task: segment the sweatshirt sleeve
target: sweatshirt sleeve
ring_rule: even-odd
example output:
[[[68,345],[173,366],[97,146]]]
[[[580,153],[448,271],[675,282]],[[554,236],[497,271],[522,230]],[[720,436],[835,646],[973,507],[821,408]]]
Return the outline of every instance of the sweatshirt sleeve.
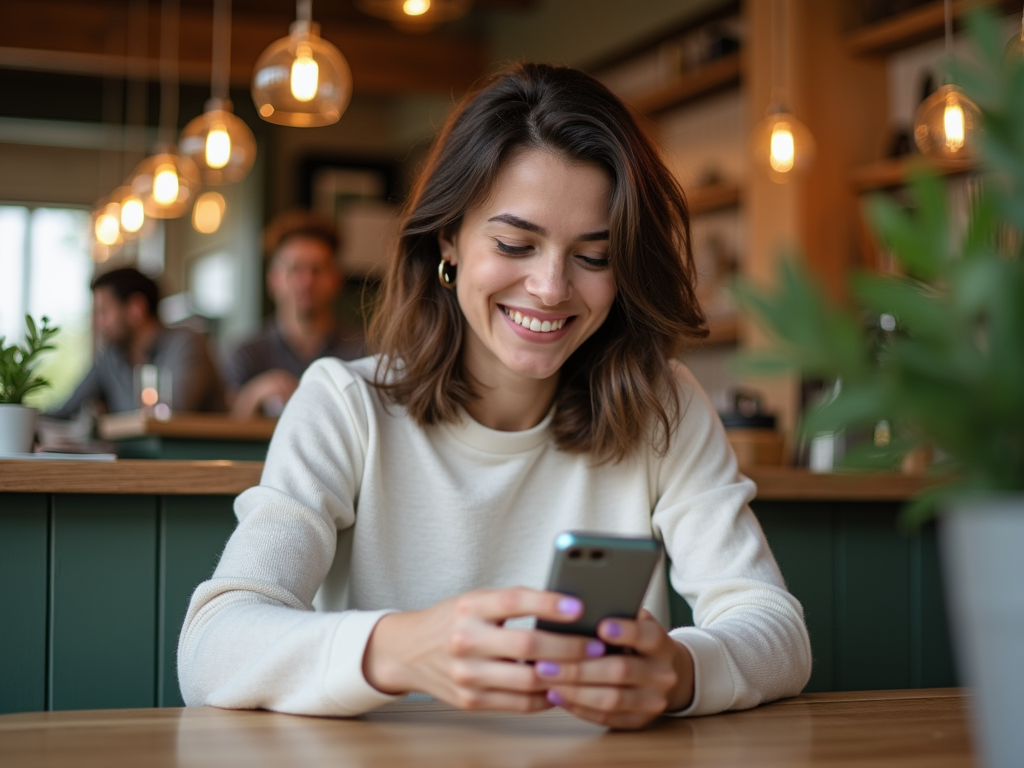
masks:
[[[312,365],[284,411],[272,439],[260,485],[241,494],[234,505],[239,524],[228,543],[212,578],[198,587],[192,598],[179,640],[178,663],[181,688],[186,704],[245,709],[258,708],[308,715],[357,715],[395,699],[369,686],[362,673],[363,652],[376,623],[388,611],[313,612],[312,601],[334,559],[338,530],[352,526],[371,429],[362,384],[337,360]]]
[[[674,628],[670,636],[690,649],[695,665],[695,696],[690,706],[676,715],[702,715],[745,708],[799,693],[809,678],[811,665],[810,646],[801,605],[788,591],[762,531],[748,504],[757,492],[754,483],[738,473],[736,460],[716,411],[688,372],[680,365],[682,419],[668,455],[661,461],[653,523],[663,538],[670,561],[670,582],[693,608],[695,626]]]

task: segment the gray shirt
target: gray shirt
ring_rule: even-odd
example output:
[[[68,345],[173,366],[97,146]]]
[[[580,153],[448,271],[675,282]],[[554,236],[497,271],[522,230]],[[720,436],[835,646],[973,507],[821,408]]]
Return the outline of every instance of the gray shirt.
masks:
[[[223,385],[209,353],[206,336],[186,328],[162,328],[148,351],[146,362],[170,370],[172,386],[172,410],[187,412],[226,410]],[[122,348],[112,345],[103,349],[94,362],[92,367],[67,401],[48,415],[58,418],[70,418],[87,402],[102,401],[110,413],[132,411],[138,408],[134,387],[133,367]]]
[[[270,320],[258,335],[236,347],[224,361],[224,377],[229,389],[238,390],[252,378],[269,370],[280,369],[287,371],[299,379],[315,358],[334,357],[346,360],[357,359],[367,355],[363,339],[346,336],[336,326],[314,358],[304,360],[289,346],[276,321]]]

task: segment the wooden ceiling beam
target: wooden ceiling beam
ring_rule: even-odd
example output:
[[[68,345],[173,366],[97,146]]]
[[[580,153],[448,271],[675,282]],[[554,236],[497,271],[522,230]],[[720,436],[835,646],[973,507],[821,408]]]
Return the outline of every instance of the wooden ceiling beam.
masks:
[[[123,76],[128,68],[133,75],[155,79],[158,73],[159,35],[159,9],[152,4],[148,21],[147,57],[127,61],[126,4],[75,2],[67,0],[34,0],[30,3],[1,0],[0,5],[0,67],[88,75]],[[368,94],[462,91],[486,70],[486,47],[481,40],[435,33],[410,36],[379,24],[327,22],[323,26],[322,35],[340,49],[352,68],[355,91]],[[257,57],[270,43],[288,33],[289,18],[235,13],[232,22],[231,83],[237,87],[248,87]],[[179,71],[182,82],[203,84],[210,82],[212,23],[210,12],[185,5],[180,18]]]

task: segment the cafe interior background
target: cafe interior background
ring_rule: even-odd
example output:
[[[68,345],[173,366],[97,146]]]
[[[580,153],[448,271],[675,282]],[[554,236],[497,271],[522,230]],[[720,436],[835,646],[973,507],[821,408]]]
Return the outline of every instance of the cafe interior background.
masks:
[[[915,148],[911,135],[916,110],[926,94],[942,83],[943,3],[908,0],[639,0],[628,3],[605,0],[357,0],[312,3],[312,19],[351,66],[351,101],[334,124],[296,128],[261,120],[250,94],[257,57],[310,8],[280,0],[180,0],[36,0],[32,3],[0,2],[0,282],[0,334],[12,341],[24,333],[23,316],[48,316],[63,329],[43,371],[54,383],[32,403],[44,409],[65,399],[92,360],[89,282],[94,275],[118,266],[134,265],[158,281],[163,295],[161,319],[204,329],[220,354],[255,331],[272,309],[263,289],[262,227],[277,214],[298,207],[312,207],[336,218],[345,237],[340,260],[348,279],[337,310],[345,326],[362,326],[361,308],[378,281],[398,210],[434,133],[454,103],[478,77],[515,58],[570,64],[594,74],[631,105],[658,142],[690,200],[701,297],[710,320],[710,338],[688,350],[684,357],[723,414],[734,410],[737,392],[754,395],[788,441],[760,453],[764,461],[809,461],[792,436],[796,418],[815,388],[790,376],[758,380],[735,372],[737,351],[763,344],[765,339],[736,310],[725,287],[737,275],[766,280],[784,248],[798,249],[836,299],[851,267],[893,268],[864,225],[860,202],[871,192],[900,195]],[[161,142],[190,142],[186,126],[225,95],[256,140],[251,169],[236,183],[202,186],[173,219],[148,217],[140,230],[103,230],[102,214]],[[771,171],[767,144],[755,147],[758,122],[781,106],[807,127],[796,136],[796,165],[788,175]],[[963,212],[972,177],[968,167],[952,166],[951,210]],[[1003,4],[1008,35],[1019,25],[1014,4]],[[964,50],[963,36],[953,37],[953,50]]]

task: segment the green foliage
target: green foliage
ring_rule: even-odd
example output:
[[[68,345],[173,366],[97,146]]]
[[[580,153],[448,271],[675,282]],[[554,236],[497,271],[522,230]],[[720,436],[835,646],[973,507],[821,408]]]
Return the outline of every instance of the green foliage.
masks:
[[[38,328],[31,316],[26,316],[27,336],[22,345],[14,344],[5,347],[5,338],[0,336],[0,403],[21,404],[29,393],[49,385],[48,381],[35,373],[41,353],[55,348],[51,342],[59,331],[59,327],[50,327],[48,317],[42,317],[42,327]]]
[[[867,214],[880,240],[896,254],[904,275],[857,274],[852,280],[850,293],[858,306],[846,311],[833,307],[802,265],[791,259],[782,262],[774,294],[741,283],[735,291],[741,306],[755,315],[779,342],[774,351],[748,360],[747,368],[760,371],[796,369],[811,377],[842,380],[841,394],[807,413],[801,428],[805,434],[872,426],[884,417],[894,428],[889,445],[862,447],[847,458],[852,466],[894,468],[909,448],[926,441],[936,446],[947,458],[943,466],[958,479],[920,496],[905,512],[904,521],[918,524],[939,505],[966,494],[1024,491],[1024,258],[1024,64],[1004,61],[996,20],[986,12],[974,12],[968,26],[979,55],[973,63],[955,62],[951,67],[955,80],[982,109],[980,190],[972,202],[966,234],[957,241],[950,231],[944,182],[933,173],[917,172],[908,183],[913,204],[909,212],[881,194],[867,201]],[[859,319],[863,313],[894,316],[897,328],[880,344]]]

